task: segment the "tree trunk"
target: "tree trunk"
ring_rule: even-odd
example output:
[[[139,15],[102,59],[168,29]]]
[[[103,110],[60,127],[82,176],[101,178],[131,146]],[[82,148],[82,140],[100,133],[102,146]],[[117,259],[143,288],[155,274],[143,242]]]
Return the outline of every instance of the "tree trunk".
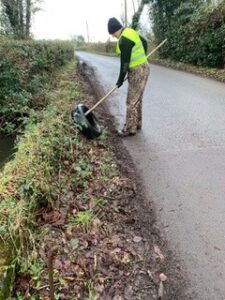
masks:
[[[25,38],[29,38],[30,36],[31,21],[32,15],[33,14],[37,11],[38,11],[38,7],[32,7],[33,0],[0,0],[4,12],[7,17],[9,22],[7,23],[6,24],[8,31],[12,32],[15,38],[23,39]]]
[[[31,21],[31,0],[26,0],[26,24],[25,33],[25,37],[28,38],[30,37],[30,33]]]
[[[5,12],[7,16],[12,30],[14,35],[17,35],[18,30],[19,18],[18,4],[16,0],[2,0],[2,4],[5,10]]]
[[[18,9],[19,17],[18,32],[18,37],[20,38],[24,38],[24,33],[25,35],[24,28],[24,5],[23,0],[18,0]]]
[[[132,20],[132,22],[131,27],[136,30],[139,26],[139,23],[142,12],[145,4],[147,4],[151,1],[143,0],[142,0],[139,5],[137,12],[133,15]]]

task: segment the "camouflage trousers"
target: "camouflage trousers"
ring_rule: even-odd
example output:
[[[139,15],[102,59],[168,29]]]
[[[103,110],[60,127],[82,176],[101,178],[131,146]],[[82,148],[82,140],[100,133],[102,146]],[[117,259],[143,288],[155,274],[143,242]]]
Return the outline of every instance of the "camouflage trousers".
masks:
[[[125,130],[131,133],[136,133],[137,129],[140,129],[142,125],[142,100],[144,91],[150,71],[150,68],[148,63],[146,63],[135,68],[131,68],[128,72],[128,83],[129,83],[127,99],[127,104],[126,121]]]

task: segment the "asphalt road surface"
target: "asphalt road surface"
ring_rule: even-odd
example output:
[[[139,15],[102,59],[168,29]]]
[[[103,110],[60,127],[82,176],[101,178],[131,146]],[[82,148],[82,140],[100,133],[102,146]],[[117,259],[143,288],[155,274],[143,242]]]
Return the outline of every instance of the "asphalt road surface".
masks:
[[[142,178],[147,195],[154,204],[158,223],[164,236],[169,242],[170,247],[178,256],[187,271],[189,283],[189,289],[185,292],[189,294],[196,293],[195,300],[225,300],[225,84],[183,72],[169,69],[151,64],[151,72],[144,96],[143,117],[143,129],[135,136],[122,139],[133,159]],[[78,52],[77,55],[94,67],[99,81],[106,92],[115,86],[119,70],[119,58],[106,57],[82,52]],[[125,120],[125,104],[127,84],[123,84],[107,101],[109,108],[116,119],[118,127],[122,127]]]

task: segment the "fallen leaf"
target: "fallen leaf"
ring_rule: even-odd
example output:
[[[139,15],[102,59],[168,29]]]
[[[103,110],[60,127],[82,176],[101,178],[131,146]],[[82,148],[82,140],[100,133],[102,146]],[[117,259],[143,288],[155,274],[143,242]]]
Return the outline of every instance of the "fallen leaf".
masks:
[[[98,280],[98,281],[102,286],[104,284],[105,280],[103,277],[99,277]]]
[[[111,253],[112,255],[118,253],[122,252],[121,251],[121,249],[119,248],[115,248],[115,249],[111,251]]]
[[[138,243],[142,241],[142,237],[136,236],[133,238],[133,241],[136,243]]]
[[[157,245],[154,245],[154,251],[158,256],[160,259],[161,260],[163,261],[165,258],[160,249]]]
[[[63,163],[65,166],[69,166],[70,164],[71,163],[67,160],[63,161]]]
[[[122,297],[117,295],[115,296],[114,296],[113,300],[122,300]]]
[[[69,229],[67,229],[65,233],[66,238],[67,240],[71,240],[73,235],[71,230]]]
[[[78,265],[84,270],[86,270],[86,264],[84,258],[82,256],[78,256],[76,261],[77,265]]]
[[[76,264],[73,264],[71,268],[72,272],[77,273],[80,267]]]
[[[88,190],[88,194],[91,195],[95,192],[94,191],[93,188],[89,188]]]
[[[118,244],[120,240],[120,238],[116,235],[112,237],[108,242],[108,244],[112,244],[113,247],[116,247]]]
[[[162,272],[159,276],[160,281],[164,282],[165,281],[167,280],[167,276],[163,273]]]
[[[97,292],[101,294],[102,294],[104,290],[104,286],[99,284],[97,284],[96,289]]]
[[[73,209],[72,212],[73,215],[76,215],[77,211],[77,209]]]
[[[65,260],[64,263],[64,269],[67,270],[71,265],[71,261],[69,260]]]
[[[95,218],[93,221],[93,226],[94,228],[98,228],[101,227],[102,223],[100,220],[101,219]]]
[[[53,265],[55,269],[60,270],[61,270],[63,266],[62,262],[58,259],[55,259]]]
[[[133,287],[130,285],[128,285],[125,289],[124,295],[125,299],[131,299],[131,298],[133,294]]]
[[[72,282],[76,280],[76,278],[74,277],[68,276],[63,278],[66,280]]]
[[[129,253],[128,252],[124,252],[124,253],[123,257],[122,262],[126,264],[130,262],[129,255]]]

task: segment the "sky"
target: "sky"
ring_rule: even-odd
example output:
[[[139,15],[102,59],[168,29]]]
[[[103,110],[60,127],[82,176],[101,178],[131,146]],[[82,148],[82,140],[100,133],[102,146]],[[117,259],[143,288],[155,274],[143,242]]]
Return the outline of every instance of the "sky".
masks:
[[[89,32],[89,37],[90,41],[95,42],[101,41],[105,42],[109,37],[107,29],[107,22],[110,17],[117,17],[120,21],[124,10],[124,0],[42,0],[41,6],[41,11],[37,12],[33,20],[32,32],[35,39],[70,39],[76,35],[83,35],[87,41],[87,32]],[[131,18],[134,12],[132,0],[127,0],[128,12],[128,21],[131,21]],[[142,18],[142,22],[143,26],[148,26],[147,9],[145,9]],[[137,9],[138,0],[134,0]]]

